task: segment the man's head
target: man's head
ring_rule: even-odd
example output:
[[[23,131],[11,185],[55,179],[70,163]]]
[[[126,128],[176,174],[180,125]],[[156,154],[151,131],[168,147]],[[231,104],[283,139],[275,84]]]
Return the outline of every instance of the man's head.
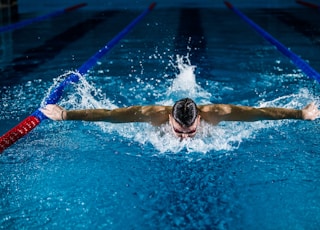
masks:
[[[184,98],[176,102],[173,107],[171,115],[169,115],[169,120],[174,132],[176,136],[183,138],[192,137],[196,134],[196,130],[200,120],[200,116],[198,114],[198,110],[196,105],[194,101],[188,98]]]

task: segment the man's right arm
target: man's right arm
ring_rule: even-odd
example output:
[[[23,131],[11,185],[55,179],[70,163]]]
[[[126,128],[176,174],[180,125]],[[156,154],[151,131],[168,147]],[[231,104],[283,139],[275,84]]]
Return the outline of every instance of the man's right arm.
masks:
[[[155,125],[160,125],[168,121],[168,117],[172,107],[164,106],[133,106],[115,109],[111,110],[105,109],[95,109],[73,110],[66,110],[59,106],[50,104],[41,110],[47,117],[53,120],[72,120],[95,121],[104,121],[114,123],[142,122],[149,122]]]

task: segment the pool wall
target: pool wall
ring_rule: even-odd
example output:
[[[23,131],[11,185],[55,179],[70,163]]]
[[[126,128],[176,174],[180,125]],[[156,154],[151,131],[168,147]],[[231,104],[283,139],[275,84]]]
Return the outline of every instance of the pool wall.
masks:
[[[52,0],[44,0],[40,2],[35,0],[19,0],[19,12],[22,13],[39,11],[50,10],[53,8],[62,8],[67,5],[71,5],[78,4],[81,2],[87,2],[88,4],[87,8],[92,9],[102,8],[102,7],[114,9],[139,9],[144,7],[152,2],[156,2],[158,7],[200,7],[219,7],[224,8],[224,1],[220,0],[214,0],[210,1],[206,0],[199,1],[195,0],[171,1],[167,0],[154,1],[150,0],[143,0],[133,1],[119,0],[115,1],[93,0],[87,1],[71,0],[67,3],[62,0],[50,1]],[[293,0],[281,0],[255,1],[233,0],[230,2],[239,7],[296,7],[299,5]]]

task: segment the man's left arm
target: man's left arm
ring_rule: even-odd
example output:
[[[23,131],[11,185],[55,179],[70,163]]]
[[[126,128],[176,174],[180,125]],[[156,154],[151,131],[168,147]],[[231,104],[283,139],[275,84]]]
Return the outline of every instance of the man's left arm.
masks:
[[[248,122],[262,120],[272,120],[289,119],[293,119],[314,120],[319,117],[320,113],[317,107],[313,102],[301,110],[284,108],[270,107],[258,108],[246,106],[239,106],[235,105],[223,104],[207,105],[200,107],[200,114],[204,120],[210,123],[215,124],[221,121],[243,121]]]

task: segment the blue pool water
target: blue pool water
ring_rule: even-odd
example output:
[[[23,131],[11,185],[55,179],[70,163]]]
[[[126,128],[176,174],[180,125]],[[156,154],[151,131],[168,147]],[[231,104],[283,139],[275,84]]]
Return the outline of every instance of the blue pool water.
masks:
[[[203,123],[195,139],[180,142],[173,137],[168,126],[155,128],[147,124],[119,124],[80,122],[56,122],[45,120],[30,133],[2,153],[0,157],[0,229],[317,229],[320,224],[320,180],[319,121],[263,121],[251,123],[225,122],[213,127]],[[251,29],[227,8],[159,8],[155,9],[79,82],[67,88],[59,104],[69,109],[90,108],[113,108],[138,104],[172,104],[176,100],[186,96],[193,98],[198,103],[229,103],[254,106],[278,106],[292,108],[301,108],[313,100],[319,105],[319,84],[306,76],[284,56]],[[6,34],[1,35],[3,49],[0,62],[1,73],[0,134],[3,134],[37,109],[54,86],[72,73],[141,12],[137,10],[87,10],[83,9]],[[241,9],[252,19],[320,72],[319,45],[319,12],[304,8],[251,8]]]

